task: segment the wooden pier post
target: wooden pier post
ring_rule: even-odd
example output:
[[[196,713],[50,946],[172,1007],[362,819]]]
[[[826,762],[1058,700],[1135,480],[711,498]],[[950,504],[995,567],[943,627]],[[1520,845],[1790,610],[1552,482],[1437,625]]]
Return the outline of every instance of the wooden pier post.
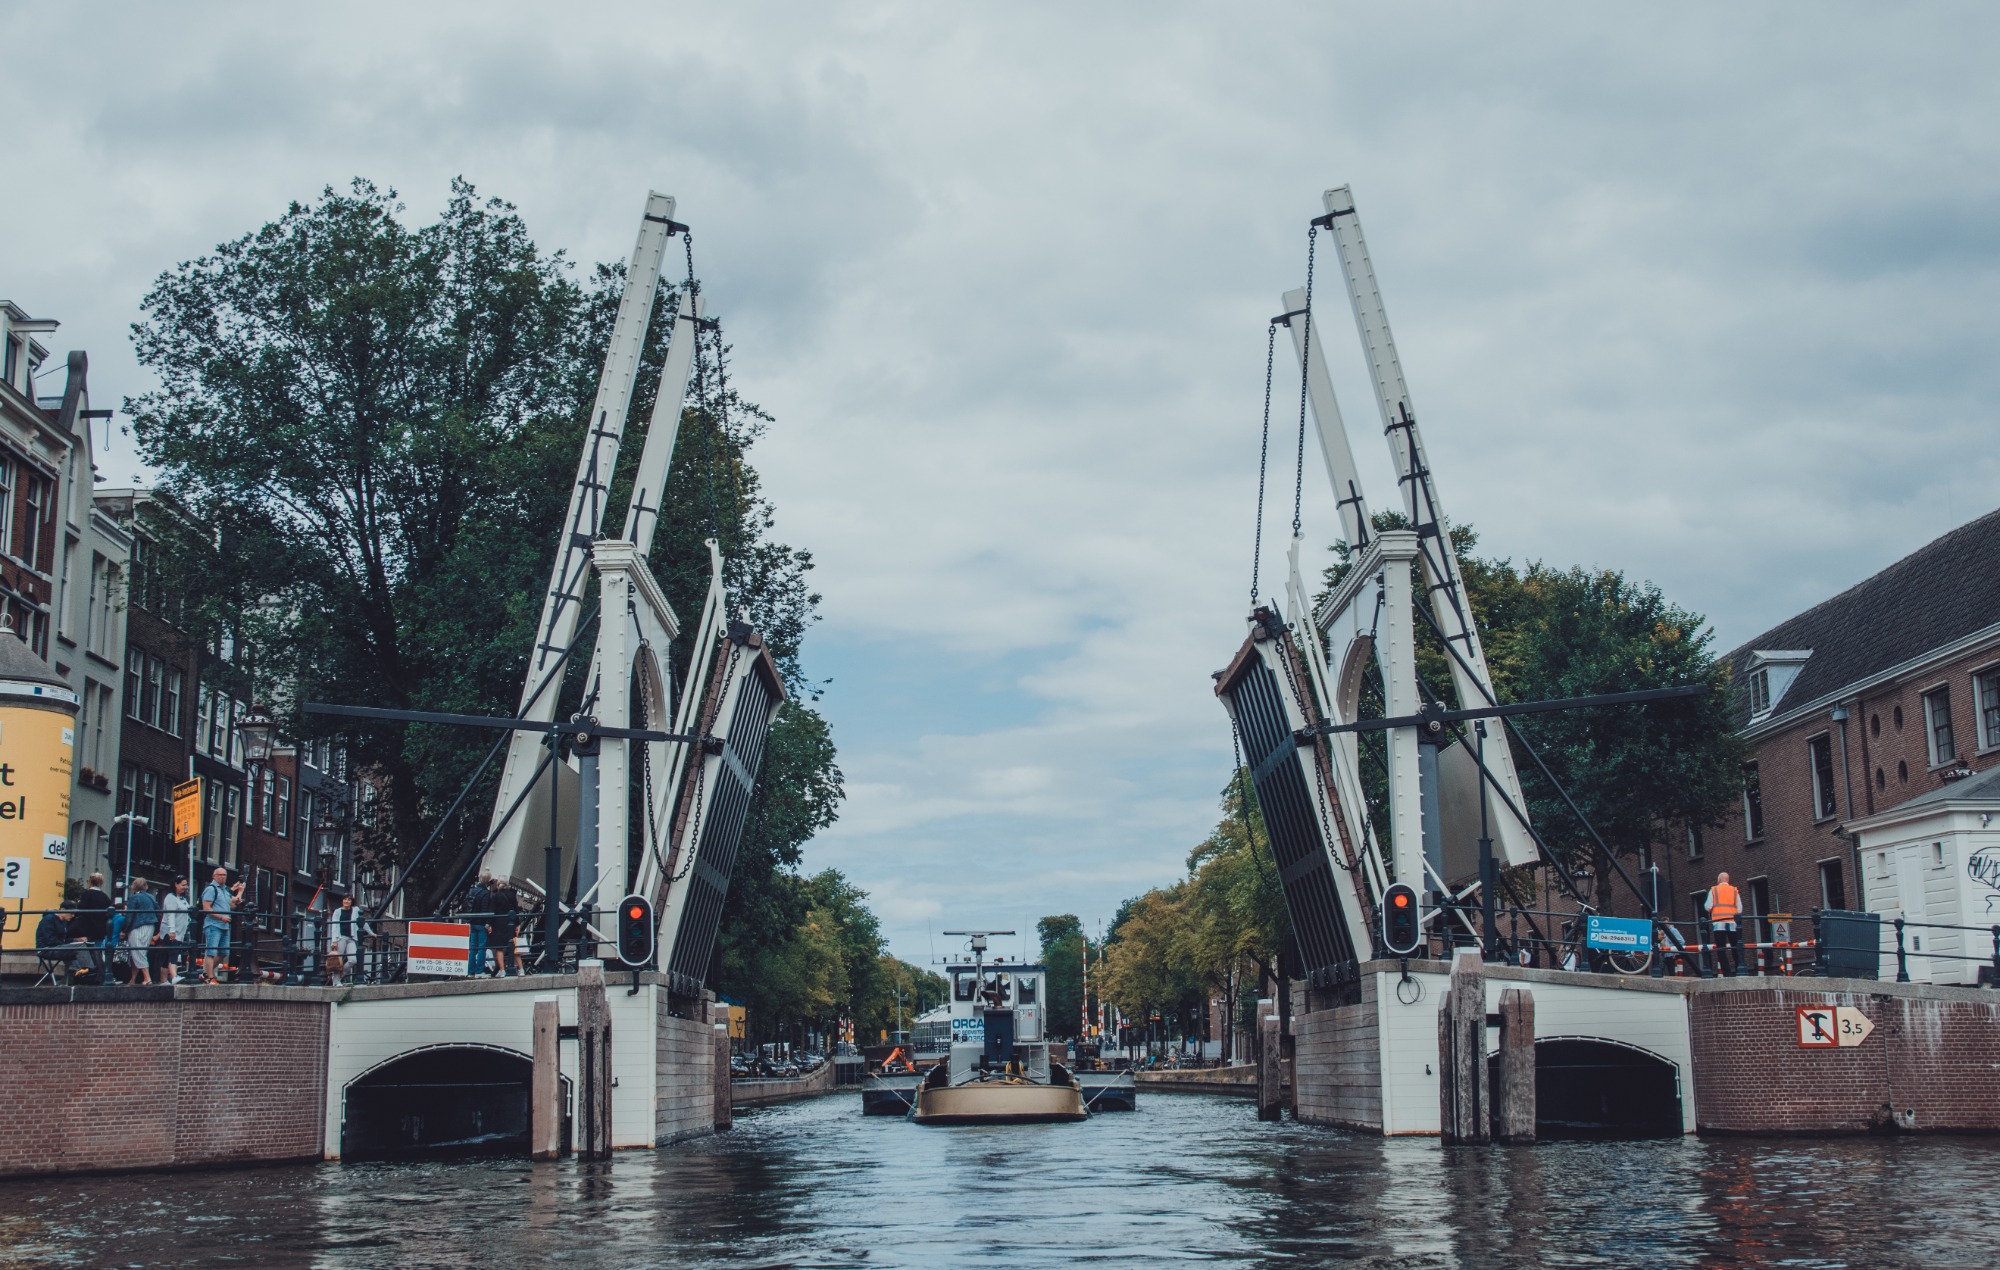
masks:
[[[1257,1112],[1260,1121],[1275,1121],[1281,1119],[1283,1102],[1283,1074],[1280,1049],[1280,1021],[1275,1013],[1265,1014],[1260,1012],[1273,1004],[1267,1000],[1260,1000],[1259,1005],[1260,1013],[1258,1018],[1260,1043]]]
[[[560,1008],[558,997],[537,997],[533,1004],[533,1023],[530,1125],[530,1155],[536,1161],[556,1160],[561,1152],[563,1111],[560,1094],[559,1045]]]
[[[711,1007],[714,1042],[712,1092],[715,1130],[729,1129],[733,1123],[733,1090],[730,1063],[730,1043],[727,1004],[715,1003]]]
[[[1449,993],[1440,1010],[1440,1130],[1446,1143],[1484,1143],[1490,1141],[1488,1072],[1486,1057],[1486,1017],[1483,967],[1476,949],[1462,950],[1454,965]]]
[[[580,1159],[595,1160],[609,1159],[612,1147],[612,1118],[611,1023],[602,961],[588,960],[580,962],[576,979],[580,1079],[577,1152]]]
[[[1510,1144],[1533,1144],[1536,1140],[1535,1006],[1531,990],[1508,988],[1500,993],[1498,1012],[1500,1020],[1498,1086],[1493,1092],[1497,1141]]]

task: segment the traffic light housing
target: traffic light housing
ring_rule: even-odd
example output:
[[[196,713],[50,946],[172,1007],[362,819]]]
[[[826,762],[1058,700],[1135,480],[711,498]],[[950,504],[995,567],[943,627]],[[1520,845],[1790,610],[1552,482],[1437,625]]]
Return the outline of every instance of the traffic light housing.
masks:
[[[1414,888],[1404,883],[1395,883],[1385,890],[1382,903],[1383,941],[1385,949],[1391,956],[1404,957],[1415,953],[1422,942],[1422,925],[1418,894]]]
[[[656,931],[652,901],[643,895],[633,894],[627,896],[620,902],[617,919],[617,953],[621,964],[631,968],[643,968],[652,962],[655,952]]]

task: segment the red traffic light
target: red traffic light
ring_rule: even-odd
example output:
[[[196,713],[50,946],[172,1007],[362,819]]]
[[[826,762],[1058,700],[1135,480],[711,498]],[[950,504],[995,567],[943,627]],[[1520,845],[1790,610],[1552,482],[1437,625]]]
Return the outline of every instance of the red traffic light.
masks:
[[[618,911],[617,950],[619,960],[628,967],[641,968],[651,963],[655,952],[655,931],[652,904],[644,895],[632,894],[621,901]]]
[[[1398,908],[1404,908],[1409,906],[1411,902],[1411,898],[1407,892],[1398,891],[1391,897],[1391,903]]]

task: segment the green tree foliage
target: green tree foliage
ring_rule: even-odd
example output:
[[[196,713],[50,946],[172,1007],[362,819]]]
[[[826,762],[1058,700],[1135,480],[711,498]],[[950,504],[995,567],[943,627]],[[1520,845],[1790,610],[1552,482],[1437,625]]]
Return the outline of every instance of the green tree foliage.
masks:
[[[1261,980],[1274,979],[1288,921],[1262,817],[1246,773],[1223,788],[1221,803],[1223,815],[1213,832],[1189,853],[1187,876],[1168,888],[1154,890],[1121,905],[1120,919],[1107,943],[1105,968],[1099,990],[1128,1017],[1174,1016],[1184,1028],[1195,1028],[1209,996],[1223,997],[1226,1017],[1235,1017],[1235,1003]]]
[[[1072,914],[1044,916],[1038,921],[1039,959],[1047,974],[1046,1027],[1051,1035],[1065,1037],[1074,1035],[1081,1019],[1084,984],[1084,959],[1092,952],[1079,918]]]
[[[1500,702],[1540,700],[1693,684],[1713,684],[1715,691],[1687,700],[1553,712],[1516,722],[1525,737],[1613,852],[1638,859],[1690,825],[1711,825],[1726,810],[1738,790],[1743,752],[1726,716],[1726,668],[1720,664],[1705,617],[1670,602],[1655,585],[1630,581],[1619,571],[1481,559],[1472,527],[1460,525],[1449,531]],[[1569,868],[1591,867],[1602,885],[1611,866],[1595,852],[1589,832],[1517,742],[1516,759],[1535,826]],[[1451,686],[1449,655],[1428,623],[1418,619],[1418,674],[1433,698],[1457,704]],[[1329,590],[1353,567],[1352,553],[1341,543],[1324,578]],[[1381,761],[1362,764],[1372,803],[1380,803],[1385,786]],[[1381,712],[1379,671],[1363,690],[1362,713]],[[1400,513],[1377,513],[1377,530],[1405,527]],[[1378,751],[1383,743],[1379,735],[1362,742]],[[1378,804],[1375,823],[1387,823]]]
[[[892,957],[884,953],[878,959],[872,994],[856,999],[854,1014],[857,1042],[864,1044],[879,1043],[885,1035],[892,1036],[898,1030],[912,1030],[916,1019],[924,1012],[946,1002],[950,986],[943,976]]]
[[[513,713],[624,278],[622,265],[598,266],[581,286],[561,253],[540,253],[514,209],[459,180],[434,224],[408,226],[396,194],[359,179],[161,276],[143,302],[134,347],[161,387],[125,404],[141,452],[187,516],[167,526],[162,561],[198,638],[216,643],[226,632],[256,656],[236,660],[285,709],[311,698],[471,713]],[[800,667],[800,645],[820,600],[806,585],[811,555],[770,539],[774,512],[746,455],[770,420],[728,383],[728,348],[710,335],[679,431],[650,563],[686,630],[671,657],[682,668],[709,579],[708,537],[719,541],[732,598],[764,633],[792,697],[776,723],[740,850],[722,938],[723,965],[747,965],[796,941],[815,908],[795,871],[801,845],[836,816],[843,787],[831,737]],[[352,735],[357,759],[388,785],[392,821],[376,846],[386,859],[404,859],[436,824],[492,740],[452,727],[382,726]],[[621,459],[604,523],[616,533],[650,416],[680,284],[662,283],[641,361]],[[496,770],[490,770],[430,857],[431,881],[450,882],[484,837]],[[316,725],[293,715],[290,726],[310,736]]]

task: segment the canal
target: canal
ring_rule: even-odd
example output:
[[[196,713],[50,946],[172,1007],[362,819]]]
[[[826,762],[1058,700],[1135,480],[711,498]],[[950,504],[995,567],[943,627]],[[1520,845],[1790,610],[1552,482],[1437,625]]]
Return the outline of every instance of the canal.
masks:
[[[2000,1141],[1974,1138],[1669,1141],[1440,1149],[1434,1140],[1386,1140],[1294,1125],[1258,1125],[1246,1101],[1155,1094],[1137,1112],[1071,1125],[926,1130],[893,1118],[863,1119],[852,1096],[836,1096],[744,1114],[726,1135],[592,1165],[483,1161],[438,1164],[304,1165],[206,1174],[139,1174],[0,1183],[0,1266],[866,1266],[1049,1265],[1182,1261],[1340,1263],[1364,1266],[1989,1266],[2000,1264]]]

